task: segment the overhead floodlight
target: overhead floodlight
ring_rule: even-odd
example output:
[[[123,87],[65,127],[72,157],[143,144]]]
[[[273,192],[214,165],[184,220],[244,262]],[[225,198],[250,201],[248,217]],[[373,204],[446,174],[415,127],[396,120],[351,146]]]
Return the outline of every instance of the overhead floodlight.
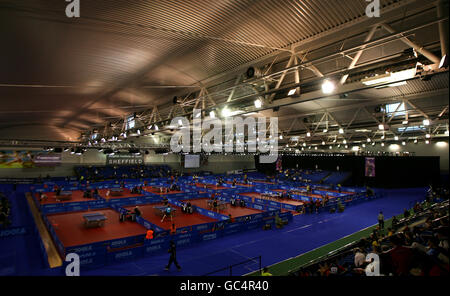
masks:
[[[291,89],[290,91],[289,89],[288,96],[292,96],[291,95],[295,94],[296,90],[297,89]]]
[[[223,117],[229,117],[231,115],[231,111],[226,107],[223,108],[221,113]]]
[[[371,139],[369,138],[367,138],[367,142],[371,142]]]
[[[344,134],[344,132],[343,128],[339,128],[339,134]]]
[[[321,141],[323,142],[320,144],[325,145],[325,141]]]
[[[424,119],[423,122],[424,127],[425,126],[429,126],[430,124],[430,120],[428,119]]]
[[[254,102],[255,107],[257,108],[261,108],[262,104],[262,101],[260,99],[256,99]]]
[[[425,143],[428,144],[431,142],[428,140],[426,140]]]
[[[404,120],[402,123],[403,125],[407,125],[408,124],[408,120]]]
[[[311,133],[309,132],[307,132],[306,136],[309,137],[311,136]]]
[[[279,139],[282,140],[283,139],[283,135],[281,134],[280,133]]]
[[[406,144],[406,142],[404,141],[402,141],[402,145],[405,146]]]
[[[415,77],[417,69],[416,67],[410,69],[404,70],[398,72],[388,73],[364,79],[361,82],[364,84],[369,86],[379,84],[383,84],[391,82],[392,83],[386,86],[392,86],[392,87],[406,84],[406,80],[410,79]]]
[[[154,125],[155,130],[159,130],[159,128],[157,124]]]
[[[383,143],[382,141],[381,146],[384,147],[385,145],[384,141]]]
[[[327,133],[328,131],[329,130],[325,129],[324,128],[323,133]]]
[[[384,124],[379,124],[379,127],[378,125],[379,130],[385,130],[385,128]]]
[[[333,93],[335,89],[335,85],[332,81],[328,80],[325,80],[322,85],[322,92],[325,94],[329,94]]]
[[[417,138],[416,140],[415,138],[414,143],[417,144],[418,142]]]
[[[448,59],[447,54],[445,55],[441,58],[441,60],[439,64],[439,69],[444,68],[448,66]]]
[[[398,141],[397,140],[400,138],[398,136],[394,136],[394,140]]]
[[[348,143],[347,142],[344,138],[343,143],[344,144]]]
[[[426,138],[431,138],[431,136],[428,132],[426,135]]]
[[[214,111],[210,111],[209,115],[211,119],[212,118],[215,118],[215,112]]]

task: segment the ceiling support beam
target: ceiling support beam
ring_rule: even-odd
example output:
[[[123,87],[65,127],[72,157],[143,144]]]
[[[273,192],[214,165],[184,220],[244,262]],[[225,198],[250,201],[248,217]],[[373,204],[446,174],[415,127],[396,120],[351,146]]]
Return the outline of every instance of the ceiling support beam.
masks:
[[[407,38],[408,37],[402,37],[404,38],[400,38],[400,40],[424,56],[432,62],[436,64],[440,64],[440,58],[439,58],[429,51],[422,46],[421,46]],[[389,25],[385,23],[382,23],[381,26],[387,31],[392,34],[396,33],[396,31]]]
[[[276,85],[274,89],[275,90],[279,89],[288,71],[287,69],[283,71],[279,79],[278,80]],[[295,55],[291,55],[290,58],[287,63],[286,68],[290,68],[295,59]],[[269,97],[269,102],[270,104],[273,100],[276,94],[274,91]]]
[[[348,67],[348,70],[350,70],[354,68],[359,60],[366,46],[362,46],[361,48],[356,54],[352,61]],[[379,25],[378,24],[374,26],[373,26],[368,33],[364,41],[364,43],[366,43],[370,41],[375,33]],[[343,84],[345,83],[349,75],[350,74],[346,74],[341,78],[340,83]]]
[[[448,19],[442,21],[438,24],[440,40],[441,50],[441,56],[448,55],[449,43],[449,26]],[[445,9],[444,4],[445,0],[438,0],[437,5],[437,16],[438,18],[442,18],[446,16],[448,16],[448,9],[449,8]]]

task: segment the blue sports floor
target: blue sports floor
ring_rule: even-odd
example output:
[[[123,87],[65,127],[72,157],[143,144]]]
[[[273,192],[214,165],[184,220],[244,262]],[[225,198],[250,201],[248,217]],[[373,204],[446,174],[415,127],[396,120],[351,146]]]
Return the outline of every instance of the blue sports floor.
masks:
[[[403,213],[403,209],[412,207],[414,202],[424,199],[426,189],[422,188],[415,189],[402,189],[382,190],[386,194],[382,198],[350,206],[342,213],[331,214],[327,213],[300,215],[294,216],[293,222],[281,230],[275,229],[266,231],[257,229],[206,242],[183,248],[178,248],[177,253],[178,262],[183,268],[178,272],[173,264],[170,271],[165,271],[164,268],[169,258],[169,254],[162,254],[117,265],[113,265],[93,270],[81,270],[81,275],[88,276],[100,275],[105,276],[150,276],[155,275],[162,276],[166,275],[195,276],[205,274],[230,265],[244,261],[252,257],[262,255],[262,266],[268,266],[309,251],[353,233],[369,226],[376,224],[378,212],[382,210],[386,219],[399,214]],[[63,269],[43,269],[42,260],[35,237],[31,235],[27,235],[1,241],[0,251],[15,252],[16,258],[15,275],[63,275]],[[260,267],[258,262],[250,262],[233,269],[233,275],[242,275],[256,270]],[[214,275],[229,275],[227,271]]]

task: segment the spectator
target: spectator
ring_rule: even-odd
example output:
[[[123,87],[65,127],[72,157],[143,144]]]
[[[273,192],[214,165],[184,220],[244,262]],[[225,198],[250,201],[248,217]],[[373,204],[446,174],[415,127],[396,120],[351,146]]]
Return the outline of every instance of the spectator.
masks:
[[[262,272],[261,275],[262,276],[272,276],[272,275],[269,271],[268,267],[264,267]]]
[[[354,251],[355,255],[354,256],[354,263],[355,267],[362,267],[364,265],[365,261],[365,257],[366,257],[364,253],[362,252],[360,248],[356,248]]]
[[[391,263],[392,261],[393,270],[395,275],[408,275],[409,273],[411,263],[413,258],[413,254],[412,249],[407,247],[403,246],[400,238],[398,235],[395,235],[390,238],[390,242],[393,244],[393,248],[386,253],[390,255]]]

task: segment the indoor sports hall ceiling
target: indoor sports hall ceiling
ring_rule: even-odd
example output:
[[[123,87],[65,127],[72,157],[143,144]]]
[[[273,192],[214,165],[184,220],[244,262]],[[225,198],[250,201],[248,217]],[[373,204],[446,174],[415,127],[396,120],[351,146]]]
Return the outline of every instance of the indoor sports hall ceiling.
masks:
[[[60,0],[0,0],[1,67],[0,72],[0,140],[26,140],[79,141],[96,130],[105,137],[122,134],[125,117],[136,112],[144,126],[159,124],[157,134],[170,135],[166,120],[178,115],[190,113],[193,107],[202,108],[207,115],[211,109],[219,112],[225,106],[267,116],[278,116],[280,133],[315,141],[329,140],[330,136],[317,133],[329,124],[331,131],[345,125],[355,138],[365,137],[355,130],[368,129],[376,133],[381,117],[375,111],[378,105],[406,101],[411,123],[429,117],[437,132],[448,128],[448,69],[438,69],[443,49],[439,25],[446,27],[448,45],[448,1],[408,0],[381,0],[380,17],[367,17],[365,0],[207,1],[168,1],[80,0],[80,18],[68,18],[65,13],[67,2]],[[363,88],[360,80],[373,75],[418,66],[423,71],[401,86],[380,88]],[[326,78],[339,83],[346,74],[347,79],[340,84],[336,94],[326,96],[319,94],[321,84]],[[257,69],[254,78],[245,77],[250,66]],[[262,107],[254,109],[253,103],[259,97],[263,102]],[[297,89],[295,95],[287,96],[293,85]],[[313,138],[305,138],[306,131],[313,131]],[[388,119],[393,124],[403,119]],[[178,98],[177,104],[173,104],[174,95]]]

